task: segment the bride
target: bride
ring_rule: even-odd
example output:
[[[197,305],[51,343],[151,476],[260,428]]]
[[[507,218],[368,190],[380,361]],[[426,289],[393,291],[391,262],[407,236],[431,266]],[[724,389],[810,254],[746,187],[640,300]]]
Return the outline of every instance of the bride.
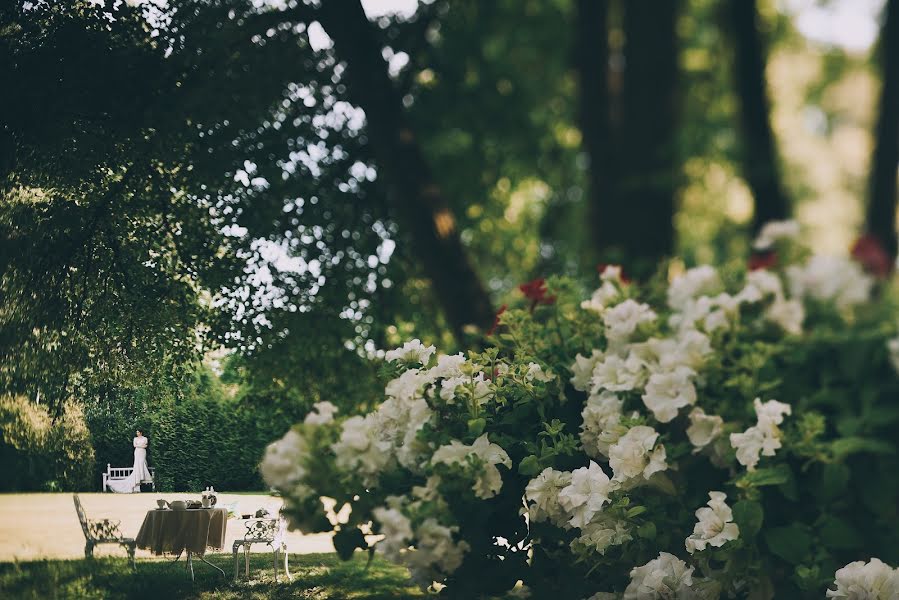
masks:
[[[146,459],[148,440],[140,430],[136,430],[136,436],[133,440],[134,452],[134,464],[132,474],[125,479],[109,481],[108,486],[111,490],[117,493],[131,493],[140,491],[140,484],[143,482],[152,482],[152,477],[148,468]]]

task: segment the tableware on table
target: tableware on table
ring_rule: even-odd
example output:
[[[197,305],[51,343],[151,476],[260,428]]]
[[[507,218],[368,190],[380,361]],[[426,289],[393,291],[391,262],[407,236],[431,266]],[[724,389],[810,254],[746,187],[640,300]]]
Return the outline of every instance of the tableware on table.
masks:
[[[163,510],[167,508],[168,502],[163,499],[159,499],[155,502],[157,502],[158,508],[159,510]]]
[[[169,507],[173,510],[179,511],[186,510],[187,506],[186,502],[181,500],[177,500],[169,503]]]
[[[249,519],[253,518],[252,514],[242,514],[241,517],[243,519]]]
[[[211,499],[208,497],[204,497],[202,500],[202,507],[205,508],[211,508],[212,504]]]

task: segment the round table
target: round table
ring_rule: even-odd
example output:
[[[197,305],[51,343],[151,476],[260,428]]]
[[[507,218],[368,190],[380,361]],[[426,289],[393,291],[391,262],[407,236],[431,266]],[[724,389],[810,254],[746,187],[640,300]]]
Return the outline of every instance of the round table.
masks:
[[[228,515],[228,510],[224,508],[202,508],[181,510],[163,509],[155,509],[148,511],[136,539],[137,547],[149,550],[155,555],[176,554],[176,562],[186,550],[187,556],[187,566],[193,579],[193,554],[197,555],[201,561],[217,569],[224,575],[224,571],[205,560],[204,555],[207,547],[221,549],[224,545]]]

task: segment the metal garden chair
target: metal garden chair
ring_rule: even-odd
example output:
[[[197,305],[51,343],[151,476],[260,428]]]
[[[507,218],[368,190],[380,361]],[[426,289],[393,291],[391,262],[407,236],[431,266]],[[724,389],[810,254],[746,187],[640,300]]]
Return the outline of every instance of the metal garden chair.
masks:
[[[280,557],[283,553],[283,568],[288,581],[293,580],[288,568],[288,551],[285,539],[286,523],[282,518],[258,518],[256,519],[249,519],[245,522],[246,532],[242,539],[238,539],[233,543],[234,575],[235,580],[238,579],[238,550],[243,548],[245,567],[245,576],[249,579],[249,555],[252,544],[265,544],[271,548],[273,559],[275,580],[278,581]]]
[[[135,559],[136,541],[131,538],[125,538],[120,529],[120,521],[107,519],[97,520],[88,519],[77,494],[72,494],[77,514],[86,540],[85,547],[85,558],[92,558],[94,547],[101,544],[116,544],[126,548],[132,567],[135,567]]]

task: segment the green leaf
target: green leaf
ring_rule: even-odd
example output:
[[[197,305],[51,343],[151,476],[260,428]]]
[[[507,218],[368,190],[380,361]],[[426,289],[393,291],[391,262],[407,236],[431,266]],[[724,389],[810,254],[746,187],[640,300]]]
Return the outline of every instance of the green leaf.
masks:
[[[852,549],[861,548],[864,544],[864,540],[855,528],[849,523],[843,519],[833,516],[828,516],[823,519],[819,529],[819,535],[822,542],[828,546],[837,549]]]
[[[763,508],[758,502],[750,500],[741,500],[734,504],[732,508],[734,519],[740,530],[740,537],[751,537],[756,535],[761,528],[764,516]]]
[[[642,525],[637,529],[637,533],[638,537],[645,539],[653,539],[656,537],[657,531],[655,524],[652,522],[647,522]]]
[[[807,557],[810,551],[813,540],[802,525],[794,524],[789,526],[774,528],[766,531],[764,535],[767,544],[772,553],[793,564],[802,563]]]
[[[773,467],[768,467],[749,472],[742,476],[737,483],[739,487],[757,487],[787,484],[792,478],[792,472],[788,465],[780,464]]]
[[[351,529],[342,529],[336,532],[333,537],[333,544],[337,553],[342,560],[349,560],[357,548],[366,549],[368,545],[361,530],[357,528]]]
[[[483,432],[486,426],[486,420],[483,418],[478,418],[476,419],[472,419],[468,421],[468,431],[471,436],[476,437],[480,436]]]
[[[533,476],[540,472],[540,466],[539,459],[533,455],[529,455],[520,462],[518,468],[519,473],[525,476]]]
[[[852,454],[859,453],[890,454],[894,453],[895,449],[893,445],[881,440],[854,436],[834,440],[831,445],[831,448],[835,458],[840,459]]]
[[[832,501],[842,496],[847,488],[850,477],[850,470],[846,465],[839,463],[828,463],[823,466],[821,476],[819,487],[819,494],[824,501]]]
[[[646,506],[634,506],[627,511],[626,516],[629,518],[633,518],[640,515],[644,513],[648,510]]]

